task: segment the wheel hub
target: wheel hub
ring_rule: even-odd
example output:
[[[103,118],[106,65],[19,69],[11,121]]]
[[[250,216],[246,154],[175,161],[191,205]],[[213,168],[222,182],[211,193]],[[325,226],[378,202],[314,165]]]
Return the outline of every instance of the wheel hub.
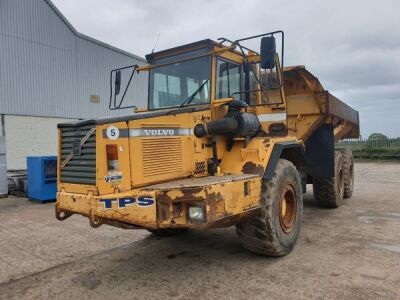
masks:
[[[281,195],[280,199],[279,212],[279,216],[280,224],[282,229],[285,233],[289,233],[292,229],[296,219],[296,209],[297,211],[296,203],[296,199],[294,189],[291,185],[287,185],[284,189]]]

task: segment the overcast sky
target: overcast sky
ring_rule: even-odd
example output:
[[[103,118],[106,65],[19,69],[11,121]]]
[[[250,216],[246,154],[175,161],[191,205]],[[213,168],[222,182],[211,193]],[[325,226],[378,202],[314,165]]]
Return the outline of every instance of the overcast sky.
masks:
[[[54,3],[78,31],[92,37],[143,57],[151,51],[159,34],[160,36],[155,51],[207,38],[216,39],[222,36],[233,39],[280,29],[285,30],[285,65],[304,65],[319,78],[325,88],[360,112],[361,131],[364,138],[373,132],[381,132],[392,137],[400,137],[400,0],[362,1],[302,1],[288,0],[260,1],[206,0],[202,1],[182,0],[167,1],[155,0],[113,0],[53,0]]]

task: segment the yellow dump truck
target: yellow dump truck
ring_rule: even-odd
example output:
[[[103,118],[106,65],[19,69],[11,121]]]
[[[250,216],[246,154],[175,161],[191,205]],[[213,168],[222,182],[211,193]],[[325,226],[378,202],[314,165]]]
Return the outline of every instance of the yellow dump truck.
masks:
[[[235,225],[240,241],[244,247],[254,252],[272,256],[281,256],[290,253],[298,238],[302,221],[303,195],[306,191],[306,184],[313,184],[314,197],[321,205],[334,208],[340,206],[345,198],[351,197],[353,186],[353,163],[351,151],[334,151],[335,142],[343,138],[355,138],[359,136],[359,120],[358,113],[325,90],[316,77],[303,66],[283,67],[284,35],[282,30],[232,41],[223,37],[217,41],[205,40],[146,55],[147,66],[131,66],[130,77],[125,87],[121,86],[121,71],[130,67],[112,70],[110,109],[131,108],[123,105],[129,84],[138,73],[148,72],[148,109],[133,109],[127,115],[58,125],[59,136],[58,159],[58,188],[56,208],[56,219],[64,220],[76,213],[88,218],[91,226],[96,227],[105,224],[128,229],[146,229],[156,235],[168,235],[177,234],[189,228],[217,228]],[[255,51],[245,45],[257,40],[261,47]]]

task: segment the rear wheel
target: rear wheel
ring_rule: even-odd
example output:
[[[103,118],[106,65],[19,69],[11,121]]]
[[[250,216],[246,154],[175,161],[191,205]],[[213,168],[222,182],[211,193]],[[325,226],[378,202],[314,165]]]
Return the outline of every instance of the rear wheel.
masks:
[[[352,194],[353,194],[354,178],[354,164],[352,152],[350,149],[341,149],[340,151],[343,157],[343,161],[344,183],[344,188],[343,197],[346,198],[351,198]]]
[[[176,235],[184,232],[188,229],[186,228],[163,228],[159,229],[148,229],[148,231],[157,236],[164,237],[166,237]]]
[[[340,151],[335,151],[335,166],[334,164],[335,172],[335,176],[330,178],[314,178],[313,185],[314,199],[321,205],[325,207],[332,208],[336,208],[342,205],[343,201],[344,187],[344,168],[343,159],[342,155]]]
[[[302,216],[302,207],[303,209],[301,180],[296,168],[290,161],[283,159],[279,159],[273,177],[268,180],[263,180],[262,186],[261,203],[261,209],[260,214],[236,226],[240,241],[244,247],[253,252],[265,255],[274,256],[282,256],[288,254],[293,248],[297,241],[300,231]]]

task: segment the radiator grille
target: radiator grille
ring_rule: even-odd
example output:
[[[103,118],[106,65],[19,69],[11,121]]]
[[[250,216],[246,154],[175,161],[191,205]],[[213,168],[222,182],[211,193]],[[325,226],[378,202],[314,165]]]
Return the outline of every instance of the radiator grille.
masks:
[[[94,125],[88,125],[84,126],[74,126],[61,128],[61,158],[60,181],[64,183],[69,183],[93,185],[96,185],[96,133],[94,129]],[[81,146],[80,144],[82,140],[92,129],[92,133],[88,137],[86,141]]]
[[[176,172],[182,172],[183,168],[182,163],[182,141],[180,137],[163,137],[161,138],[143,138],[142,141],[143,170],[143,175],[148,176],[161,175]]]

